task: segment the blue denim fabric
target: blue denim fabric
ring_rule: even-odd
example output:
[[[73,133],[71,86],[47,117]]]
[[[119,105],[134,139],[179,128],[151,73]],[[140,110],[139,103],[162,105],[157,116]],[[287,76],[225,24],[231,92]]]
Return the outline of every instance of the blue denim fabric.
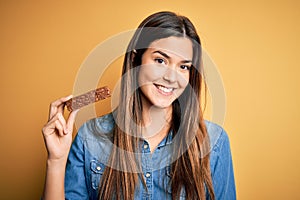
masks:
[[[78,133],[73,142],[69,155],[66,169],[65,182],[65,193],[66,199],[79,200],[89,199],[92,200],[97,199],[99,182],[104,171],[112,145],[111,140],[111,132],[115,124],[112,113],[102,117],[96,118],[87,122],[79,129]],[[172,132],[158,145],[158,147],[151,155],[148,143],[143,141],[140,153],[142,170],[147,186],[147,191],[144,187],[141,181],[135,193],[135,199],[156,200],[167,199],[171,199],[170,177],[170,147],[172,144]],[[221,127],[213,123],[206,121],[207,128],[211,145],[211,150],[210,163],[215,195],[217,200],[236,200],[236,195],[233,168],[229,140],[227,134]],[[185,199],[185,192],[182,190],[180,199]]]

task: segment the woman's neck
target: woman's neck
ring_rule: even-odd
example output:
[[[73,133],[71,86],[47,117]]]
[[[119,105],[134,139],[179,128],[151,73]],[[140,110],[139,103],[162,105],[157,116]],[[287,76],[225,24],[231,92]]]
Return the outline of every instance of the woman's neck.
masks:
[[[166,108],[161,108],[154,106],[148,106],[143,105],[142,119],[142,137],[149,143],[151,152],[153,152],[157,146],[169,132],[171,123],[172,115],[172,106],[170,106]]]

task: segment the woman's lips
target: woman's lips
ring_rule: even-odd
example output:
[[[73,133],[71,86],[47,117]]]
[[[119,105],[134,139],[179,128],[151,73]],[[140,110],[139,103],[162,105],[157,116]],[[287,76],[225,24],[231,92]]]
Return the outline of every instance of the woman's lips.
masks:
[[[171,95],[173,93],[174,89],[173,87],[167,87],[162,85],[156,84],[154,84],[155,86],[161,94],[166,95]]]

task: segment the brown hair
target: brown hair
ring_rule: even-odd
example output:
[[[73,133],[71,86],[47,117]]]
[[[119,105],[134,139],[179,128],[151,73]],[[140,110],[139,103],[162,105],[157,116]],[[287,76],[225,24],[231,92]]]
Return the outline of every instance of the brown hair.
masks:
[[[159,39],[166,38],[172,36],[183,37],[187,37],[193,42],[193,66],[190,71],[189,85],[178,99],[173,102],[172,106],[173,108],[171,126],[171,130],[174,134],[172,147],[173,155],[173,161],[171,165],[171,181],[172,199],[178,199],[182,189],[185,189],[186,199],[205,199],[206,193],[206,188],[210,199],[215,199],[214,194],[210,170],[209,153],[210,145],[201,107],[199,103],[202,85],[206,88],[202,71],[203,70],[201,58],[201,46],[200,39],[195,28],[189,19],[171,12],[158,12],[147,17],[140,25],[133,36],[128,46],[123,65],[119,105],[116,109],[115,116],[116,125],[113,134],[113,146],[109,161],[109,166],[107,166],[101,179],[99,190],[99,199],[122,199],[126,200],[133,199],[139,176],[144,182],[143,173],[136,173],[141,171],[139,159],[134,152],[139,152],[139,139],[136,134],[138,133],[138,126],[141,122],[142,105],[141,100],[141,94],[138,88],[137,73],[141,60],[143,54],[152,41]]]

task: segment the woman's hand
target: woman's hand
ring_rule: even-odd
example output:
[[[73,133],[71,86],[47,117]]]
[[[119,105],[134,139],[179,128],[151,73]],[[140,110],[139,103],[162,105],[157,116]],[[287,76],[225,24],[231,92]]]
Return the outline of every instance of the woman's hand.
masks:
[[[43,127],[42,131],[44,138],[45,143],[48,153],[47,167],[45,183],[43,197],[44,200],[61,200],[65,199],[64,194],[64,187],[65,167],[70,148],[72,141],[72,137],[73,127],[76,115],[78,110],[72,111],[69,115],[68,119],[66,121],[63,115],[64,110],[65,102],[69,100],[73,96],[67,96],[69,97],[64,97],[55,101],[50,105],[49,116],[47,124]]]
[[[48,123],[43,127],[42,131],[44,139],[48,154],[48,161],[61,162],[59,161],[66,162],[72,141],[72,137],[73,127],[76,115],[79,110],[72,111],[69,115],[68,119],[66,120],[63,115],[64,110],[65,102],[72,98],[72,96],[67,96],[69,97],[64,97],[55,101],[50,105]]]

